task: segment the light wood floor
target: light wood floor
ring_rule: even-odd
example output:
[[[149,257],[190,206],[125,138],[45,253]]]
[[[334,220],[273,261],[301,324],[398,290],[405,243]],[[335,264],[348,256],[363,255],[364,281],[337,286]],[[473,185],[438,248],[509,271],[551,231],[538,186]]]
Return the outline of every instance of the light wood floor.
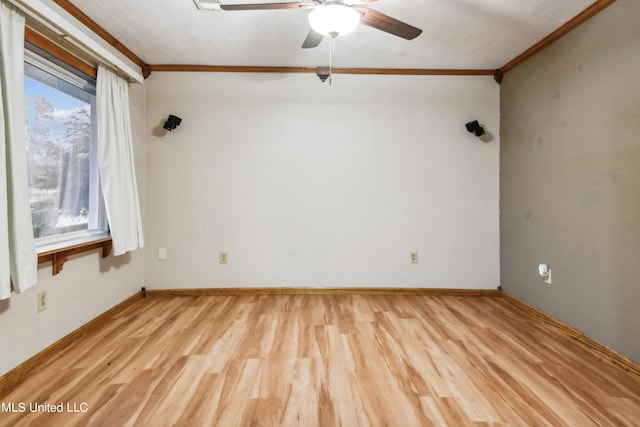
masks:
[[[266,295],[256,296],[156,297],[143,299],[115,316],[109,325],[71,345],[2,399],[3,404],[26,405],[25,413],[0,412],[0,425],[67,426],[71,425],[210,426],[489,426],[507,425],[528,426],[640,426],[640,379],[596,356],[582,344],[563,335],[561,331],[497,297],[471,297]],[[29,404],[64,404],[63,413],[30,412]]]

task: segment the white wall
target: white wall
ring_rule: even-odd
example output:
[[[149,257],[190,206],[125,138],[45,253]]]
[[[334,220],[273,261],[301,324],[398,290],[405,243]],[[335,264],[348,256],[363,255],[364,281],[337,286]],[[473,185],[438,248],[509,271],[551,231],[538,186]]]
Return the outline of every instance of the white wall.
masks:
[[[499,150],[499,87],[491,77],[335,75],[331,86],[311,74],[155,73],[146,82],[146,227],[145,282],[149,289],[284,286],[342,287],[375,286],[495,289],[499,283],[498,176]],[[486,144],[467,132],[463,124],[477,118],[494,137]],[[184,118],[181,127],[165,135],[160,126],[170,113]],[[218,252],[229,252],[229,265],[218,264]],[[419,251],[419,264],[409,264],[409,253]],[[167,248],[167,260],[156,259],[159,247]]]
[[[65,263],[62,272],[55,276],[51,276],[51,263],[41,265],[38,271],[38,285],[21,294],[13,294],[9,299],[0,301],[0,347],[1,351],[0,364],[0,375],[2,375],[63,337],[137,292],[143,284],[143,250],[118,257],[101,258],[101,251],[95,251],[73,256]],[[140,85],[131,85],[131,110],[135,147],[136,165],[141,194],[143,194],[144,151],[142,147],[144,116],[144,88]],[[37,294],[42,291],[47,291],[48,310],[38,313],[37,308]]]

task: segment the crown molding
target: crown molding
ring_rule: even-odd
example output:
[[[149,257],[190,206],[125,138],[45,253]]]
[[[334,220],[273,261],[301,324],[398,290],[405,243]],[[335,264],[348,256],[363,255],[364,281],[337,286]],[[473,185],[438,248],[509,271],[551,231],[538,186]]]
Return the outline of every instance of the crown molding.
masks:
[[[515,67],[536,53],[557,40],[582,24],[615,2],[617,0],[598,0],[584,10],[569,21],[551,33],[534,45],[501,67],[499,71],[502,75]]]
[[[211,65],[185,64],[156,64],[149,66],[150,71],[167,72],[217,72],[240,73],[316,73],[318,68],[312,67],[259,66]],[[423,69],[401,68],[360,68],[336,67],[331,70],[332,74],[389,75],[446,75],[469,76],[494,76],[496,70],[476,69]]]

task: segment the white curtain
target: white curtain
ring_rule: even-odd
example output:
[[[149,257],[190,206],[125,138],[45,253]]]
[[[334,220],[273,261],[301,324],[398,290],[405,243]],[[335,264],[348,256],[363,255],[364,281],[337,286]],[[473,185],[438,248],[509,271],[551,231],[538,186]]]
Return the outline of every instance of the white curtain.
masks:
[[[141,218],[135,171],[129,102],[128,82],[101,64],[98,68],[96,94],[98,118],[99,150],[99,164],[102,186],[113,245],[114,255],[120,255],[144,246]]]
[[[25,18],[3,1],[0,1],[0,300],[10,297],[12,289],[19,294],[37,283],[37,256],[33,237],[28,188],[27,158],[25,136],[24,69],[24,34]]]

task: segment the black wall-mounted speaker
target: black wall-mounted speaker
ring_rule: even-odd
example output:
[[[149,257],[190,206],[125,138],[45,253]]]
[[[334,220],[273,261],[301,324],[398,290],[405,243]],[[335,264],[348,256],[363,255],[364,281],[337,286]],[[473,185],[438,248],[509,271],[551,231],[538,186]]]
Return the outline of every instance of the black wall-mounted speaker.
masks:
[[[480,136],[484,135],[485,131],[483,127],[481,126],[477,120],[475,120],[470,122],[466,123],[466,129],[470,132],[475,134],[475,136],[480,137]]]
[[[178,117],[173,115],[169,115],[168,119],[164,122],[163,129],[170,131],[174,130],[177,126],[179,126],[182,120],[182,119]]]

